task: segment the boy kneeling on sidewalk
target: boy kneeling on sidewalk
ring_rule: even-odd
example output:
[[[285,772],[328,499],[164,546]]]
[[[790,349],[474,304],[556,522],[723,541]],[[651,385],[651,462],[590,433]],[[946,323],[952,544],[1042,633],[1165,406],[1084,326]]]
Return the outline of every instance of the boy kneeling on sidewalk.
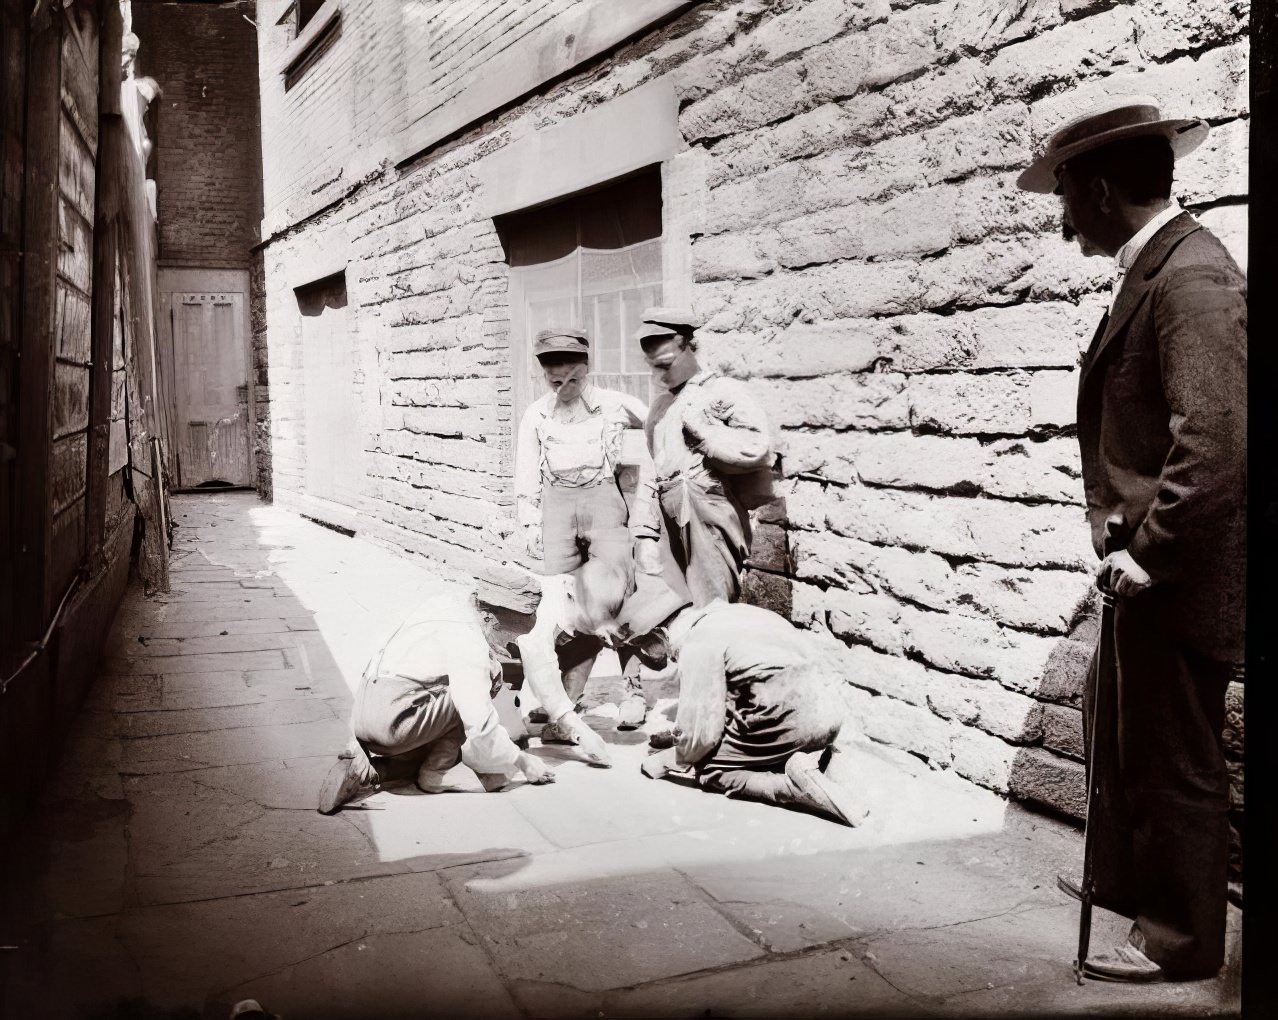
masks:
[[[648,667],[662,669],[668,657],[678,661],[680,687],[673,746],[648,757],[641,769],[650,777],[696,784],[705,790],[809,812],[850,827],[859,824],[869,813],[857,797],[825,774],[848,710],[840,696],[837,666],[811,645],[811,638],[777,614],[759,607],[719,600],[696,609],[657,578],[639,574],[636,587],[618,613],[616,638],[625,641]]]
[[[518,747],[501,724],[492,700],[500,690],[502,679],[495,620],[481,610],[473,595],[448,593],[431,597],[406,619],[368,665],[355,697],[352,715],[353,740],[328,773],[319,795],[318,810],[327,815],[378,792],[387,782],[413,780],[424,793],[444,792],[443,776],[461,761],[474,771],[487,792],[499,791],[521,772],[528,783],[541,784],[555,781],[552,767]]]

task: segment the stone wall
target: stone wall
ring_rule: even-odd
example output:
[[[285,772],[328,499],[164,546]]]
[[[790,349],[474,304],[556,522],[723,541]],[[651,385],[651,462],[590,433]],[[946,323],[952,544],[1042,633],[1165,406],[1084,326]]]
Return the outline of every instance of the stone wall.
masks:
[[[1083,801],[1078,688],[1095,628],[1073,416],[1077,365],[1105,302],[1112,269],[1062,241],[1057,199],[1018,192],[1014,178],[1054,126],[1100,90],[1137,90],[1213,122],[1211,139],[1178,167],[1177,194],[1244,259],[1247,185],[1247,4],[1156,0],[1135,5],[1067,0],[892,2],[881,0],[716,0],[665,23],[459,137],[396,167],[392,138],[402,91],[403,34],[357,1],[343,5],[343,35],[306,80],[284,93],[267,41],[261,46],[265,135],[284,138],[323,105],[328,126],[308,128],[307,169],[267,175],[266,308],[277,498],[304,508],[299,336],[293,288],[322,274],[313,253],[342,250],[361,347],[355,372],[367,486],[351,520],[359,531],[525,599],[535,587],[499,541],[510,512],[510,364],[505,262],[487,209],[495,187],[484,171],[507,148],[660,79],[676,90],[681,150],[662,164],[669,228],[691,247],[690,270],[669,286],[689,295],[702,321],[703,360],[752,382],[779,432],[785,500],[761,518],[748,592],[781,609],[844,657],[856,721],[871,737],[984,785],[1077,817]]]

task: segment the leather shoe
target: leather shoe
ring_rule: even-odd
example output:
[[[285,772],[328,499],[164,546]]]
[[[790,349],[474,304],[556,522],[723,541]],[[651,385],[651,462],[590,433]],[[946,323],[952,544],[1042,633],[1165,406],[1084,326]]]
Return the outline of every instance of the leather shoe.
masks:
[[[1115,982],[1144,983],[1162,981],[1166,977],[1161,967],[1149,958],[1138,948],[1130,944],[1122,944],[1109,952],[1088,957],[1083,966],[1084,975],[1095,979]]]
[[[824,774],[820,767],[824,755],[820,752],[794,753],[785,763],[785,775],[802,796],[802,805],[822,816],[848,826],[855,827],[865,820],[870,812],[850,792]]]
[[[322,785],[318,800],[317,809],[321,814],[328,815],[334,814],[344,806],[377,792],[377,784],[368,782],[365,778],[362,764],[353,757],[342,755],[334,764],[329,771]]]

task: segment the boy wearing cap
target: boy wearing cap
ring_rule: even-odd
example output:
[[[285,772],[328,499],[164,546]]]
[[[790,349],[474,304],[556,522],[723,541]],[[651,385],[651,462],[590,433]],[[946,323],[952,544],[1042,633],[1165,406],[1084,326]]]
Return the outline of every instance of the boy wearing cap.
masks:
[[[574,328],[544,329],[536,335],[533,349],[551,391],[532,403],[521,420],[516,448],[515,487],[517,518],[528,553],[542,562],[542,600],[533,631],[519,639],[521,657],[533,691],[543,703],[549,722],[542,739],[576,739],[573,717],[564,709],[578,699],[602,644],[589,637],[573,642],[567,623],[565,578],[591,557],[606,556],[629,562],[632,556],[631,542],[610,540],[619,532],[625,536],[629,512],[618,481],[623,430],[641,427],[648,413],[644,402],[628,394],[593,385],[589,379],[589,339],[584,331]],[[635,664],[627,673],[629,693],[621,707],[624,724],[635,727],[643,721],[644,707]],[[568,678],[567,699],[539,694],[552,690],[562,669]],[[555,665],[556,630],[562,650]]]
[[[683,309],[647,308],[636,336],[661,392],[648,414],[645,431],[653,461],[653,475],[645,480],[646,497],[635,510],[636,558],[646,572],[657,573],[657,539],[666,534],[660,552],[669,554],[665,575],[672,584],[685,585],[694,604],[702,607],[715,599],[737,601],[751,540],[750,511],[774,499],[771,471],[774,458],[766,415],[740,382],[700,368],[696,356],[695,326],[691,313]]]
[[[1152,98],[1114,98],[1060,128],[1017,182],[1022,189],[1061,196],[1066,240],[1076,236],[1084,254],[1114,257],[1118,274],[1111,302],[1082,361],[1078,402],[1078,432],[1089,521],[1098,558],[1097,587],[1114,595],[1111,665],[1102,675],[1094,658],[1085,699],[1086,728],[1092,732],[1098,695],[1116,702],[1114,730],[1095,734],[1097,752],[1088,767],[1112,793],[1089,807],[1089,842],[1095,849],[1095,902],[1135,919],[1127,943],[1085,961],[1085,974],[1122,982],[1212,977],[1223,963],[1225,945],[1229,782],[1221,747],[1227,685],[1243,661],[1246,542],[1246,279],[1221,242],[1170,198],[1174,161],[1200,144],[1209,129],[1200,119],[1164,119]],[[1062,877],[1062,888],[1077,896],[1078,884]]]
[[[406,618],[368,664],[355,697],[352,719],[353,740],[330,770],[320,792],[318,810],[327,815],[377,792],[385,783],[411,779],[426,793],[442,793],[444,774],[464,760],[489,792],[503,788],[520,771],[531,784],[554,782],[554,771],[539,759],[518,748],[500,722],[492,700],[500,690],[502,676],[495,617],[480,609],[474,597],[450,593],[431,597]]]
[[[848,709],[839,694],[838,667],[814,650],[811,638],[776,613],[755,606],[718,601],[696,608],[657,577],[640,575],[637,589],[626,599],[616,619],[617,632],[646,664],[659,669],[669,657],[678,662],[679,690],[674,746],[648,757],[642,769],[650,778],[693,781],[704,790],[810,812],[845,825],[856,825],[869,813],[859,800],[825,774]]]

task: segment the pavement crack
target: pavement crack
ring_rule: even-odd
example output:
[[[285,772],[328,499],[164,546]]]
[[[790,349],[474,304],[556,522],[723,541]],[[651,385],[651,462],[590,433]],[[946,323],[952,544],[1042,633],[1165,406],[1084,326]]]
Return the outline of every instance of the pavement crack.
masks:
[[[675,866],[672,870],[681,877],[699,894],[703,902],[734,930],[769,955],[773,955],[774,952],[762,933],[734,916],[723,908],[722,904],[687,872]]]
[[[239,980],[236,984],[220,989],[216,996],[220,998],[235,990],[280,974],[356,943],[360,942],[370,937],[370,932],[366,929],[357,936],[327,947],[309,955],[282,965],[272,970]]]

